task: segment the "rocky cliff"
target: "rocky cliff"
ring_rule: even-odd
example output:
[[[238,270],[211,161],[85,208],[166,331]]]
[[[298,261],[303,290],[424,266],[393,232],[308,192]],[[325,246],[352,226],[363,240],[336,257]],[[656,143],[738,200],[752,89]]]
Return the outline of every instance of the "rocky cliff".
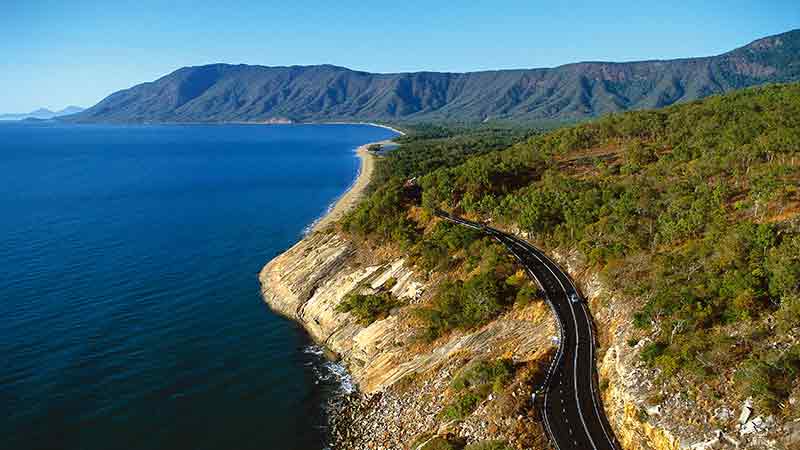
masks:
[[[382,248],[369,248],[329,229],[309,236],[267,264],[259,275],[264,299],[275,311],[302,324],[315,340],[336,354],[351,373],[363,396],[347,400],[347,407],[338,411],[333,419],[336,448],[406,448],[419,437],[450,434],[469,442],[484,439],[503,439],[520,448],[547,448],[534,411],[529,410],[530,379],[524,374],[534,372],[536,365],[548,362],[553,347],[554,323],[548,309],[540,303],[512,310],[482,328],[468,332],[455,332],[432,343],[421,341],[414,312],[415,306],[426,302],[437,283],[436,277],[415,272],[402,256]],[[647,342],[646,338],[633,341],[631,319],[636,300],[613,295],[575,256],[555,254],[556,258],[569,270],[589,300],[599,332],[599,372],[605,408],[617,436],[626,450],[691,450],[736,448],[793,449],[800,443],[800,422],[780,423],[775,417],[758,414],[750,403],[725,405],[703,403],[689,395],[676,395],[659,381],[658,373],[642,364],[635,349]],[[439,414],[451,395],[449,384],[453,374],[470,361],[503,356],[527,366],[508,389],[483,401],[476,411],[463,421],[444,421]],[[348,313],[336,312],[336,308],[350,292],[373,292],[387,288],[404,303],[385,318],[363,326]]]
[[[730,449],[800,449],[800,421],[781,423],[780,418],[757,411],[749,399],[741,404],[731,403],[726,399],[734,395],[726,395],[713,401],[696,394],[693,388],[682,384],[680,379],[663,380],[658,370],[648,368],[639,356],[639,350],[650,341],[647,337],[640,339],[634,329],[632,317],[639,299],[622,297],[604,286],[598,275],[587,268],[576,254],[555,254],[556,258],[574,277],[589,301],[599,333],[598,370],[602,385],[606,386],[603,396],[604,406],[615,433],[625,450],[697,450]],[[731,378],[729,389],[733,388],[734,382]]]
[[[508,409],[517,406],[525,410],[528,396],[523,386],[524,376],[501,395],[491,395],[470,419],[459,423],[443,423],[437,415],[446,403],[451,375],[469,361],[484,358],[509,358],[521,365],[548,360],[555,328],[546,306],[539,304],[511,311],[484,327],[470,332],[457,332],[431,343],[420,339],[414,308],[425,300],[436,279],[428,279],[409,268],[404,259],[378,249],[366,249],[331,231],[313,233],[267,264],[259,275],[264,299],[273,310],[302,324],[316,341],[337,355],[348,369],[364,397],[357,400],[359,410],[343,412],[354,418],[346,431],[351,437],[338,448],[362,448],[368,444],[378,448],[405,448],[414,438],[426,433],[448,432],[468,440],[498,437],[513,440],[532,433],[527,439],[541,439],[539,431],[526,431],[527,427],[539,428],[537,424],[518,414],[508,422]],[[336,307],[352,291],[369,292],[383,288],[391,282],[391,292],[404,303],[385,318],[366,325],[361,324],[348,313],[337,312]],[[515,437],[503,434],[516,428]]]

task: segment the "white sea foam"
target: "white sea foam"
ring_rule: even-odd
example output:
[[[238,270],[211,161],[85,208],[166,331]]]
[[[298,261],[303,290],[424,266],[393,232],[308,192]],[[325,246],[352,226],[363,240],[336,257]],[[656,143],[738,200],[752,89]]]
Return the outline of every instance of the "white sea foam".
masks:
[[[303,348],[303,353],[310,354],[318,356],[323,356],[324,354],[324,349],[321,347],[314,345],[310,345]]]
[[[344,393],[349,395],[355,392],[355,385],[350,375],[342,365],[334,362],[328,362],[323,365],[327,369],[331,376],[339,382],[340,390]]]
[[[349,395],[355,392],[356,388],[352,378],[343,365],[332,361],[326,360],[320,364],[313,364],[314,368],[314,372],[317,378],[317,382],[330,383],[336,383],[340,393]],[[324,348],[314,345],[310,345],[302,349],[304,353],[313,355],[323,359],[324,357]]]

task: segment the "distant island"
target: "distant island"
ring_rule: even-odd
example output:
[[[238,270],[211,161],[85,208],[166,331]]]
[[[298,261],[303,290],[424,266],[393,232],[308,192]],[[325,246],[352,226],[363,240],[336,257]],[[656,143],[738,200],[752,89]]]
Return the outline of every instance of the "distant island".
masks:
[[[40,108],[28,113],[10,113],[0,114],[0,120],[13,121],[31,119],[46,120],[68,115],[79,113],[85,110],[84,108],[76,106],[69,106],[61,110],[53,111],[46,108]]]
[[[757,40],[745,46],[717,56],[670,60],[617,63],[609,62],[583,62],[552,68],[453,73],[424,72],[384,74],[363,72],[330,65],[278,67],[219,64],[182,68],[155,81],[141,84],[112,94],[96,105],[66,119],[77,122],[299,122],[353,120],[399,122],[441,121],[473,123],[492,120],[523,121],[530,123],[559,123],[576,121],[621,111],[656,108],[756,85],[800,80],[800,29]]]

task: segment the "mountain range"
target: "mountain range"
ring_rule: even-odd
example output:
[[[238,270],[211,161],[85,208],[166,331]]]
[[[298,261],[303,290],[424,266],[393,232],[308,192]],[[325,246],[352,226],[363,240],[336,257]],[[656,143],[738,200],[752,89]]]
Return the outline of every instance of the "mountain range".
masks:
[[[46,108],[40,108],[34,111],[27,113],[12,113],[0,114],[0,120],[14,120],[37,119],[45,120],[63,116],[75,114],[84,111],[84,108],[76,106],[70,106],[58,111],[52,111]]]
[[[709,57],[617,63],[611,62],[581,62],[552,68],[486,71],[465,73],[422,72],[382,74],[357,71],[331,65],[279,67],[218,64],[182,68],[159,79],[113,93],[93,107],[65,119],[78,122],[233,122],[369,120],[374,121],[448,121],[471,122],[498,120],[553,122],[581,120],[609,113],[635,109],[657,108],[759,84],[800,81],[800,29],[785,33],[760,39],[724,54]]]

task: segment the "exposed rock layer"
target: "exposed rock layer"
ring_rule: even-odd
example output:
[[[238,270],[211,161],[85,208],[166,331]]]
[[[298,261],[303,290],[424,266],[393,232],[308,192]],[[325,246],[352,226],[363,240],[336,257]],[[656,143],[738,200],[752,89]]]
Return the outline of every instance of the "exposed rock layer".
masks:
[[[448,381],[464,362],[476,358],[510,357],[519,362],[542,360],[552,348],[552,336],[557,332],[548,308],[539,303],[520,311],[515,309],[480,329],[449,335],[429,345],[420,343],[413,307],[426,301],[436,280],[425,280],[407,266],[404,258],[385,256],[354,243],[333,231],[313,233],[265,266],[259,276],[265,301],[277,312],[302,324],[315,340],[340,356],[366,398],[350,403],[359,405],[344,413],[335,428],[342,448],[404,448],[419,433],[451,432],[470,441],[480,438],[509,438],[507,432],[521,422],[533,420],[529,417],[506,417],[488,412],[503,409],[492,406],[491,398],[462,424],[441,424],[436,415],[448,401]],[[605,289],[596,274],[585,270],[576,258],[554,255],[573,276],[588,299],[599,331],[599,375],[607,384],[602,398],[613,429],[625,450],[792,449],[800,443],[800,423],[777,424],[774,418],[761,416],[748,405],[730,405],[712,410],[685,397],[668,395],[656,381],[658,374],[640,361],[637,350],[646,340],[630,345],[632,332],[631,317],[636,305],[635,299],[624,299]],[[374,292],[390,280],[394,280],[390,291],[408,305],[394,310],[389,316],[364,327],[349,314],[336,312],[336,307],[351,291]]]
[[[382,391],[407,375],[425,372],[446,364],[450,359],[463,356],[510,357],[517,361],[533,360],[552,346],[550,339],[554,332],[553,323],[547,316],[546,308],[539,308],[539,312],[523,317],[510,313],[484,327],[469,333],[455,333],[421,349],[415,319],[410,307],[398,308],[388,317],[364,327],[349,314],[336,312],[336,307],[353,290],[367,291],[379,289],[390,279],[395,280],[390,292],[410,305],[418,303],[424,295],[427,287],[402,259],[370,259],[370,255],[358,255],[354,244],[333,232],[318,232],[307,237],[265,266],[259,276],[265,300],[273,310],[302,324],[314,339],[338,355],[344,361],[362,392],[371,393]]]
[[[598,376],[607,383],[603,398],[606,411],[616,435],[625,450],[800,449],[800,422],[779,425],[775,417],[759,415],[748,400],[744,404],[711,405],[692,398],[686,385],[681,385],[682,379],[673,379],[668,382],[677,383],[677,390],[682,393],[675,395],[676,385],[668,387],[660,381],[658,370],[648,368],[639,356],[639,350],[650,341],[648,338],[636,340],[631,338],[637,334],[632,323],[633,312],[637,311],[638,299],[625,298],[604,287],[597,274],[585,268],[575,255],[554,255],[573,275],[589,301],[599,333]]]

